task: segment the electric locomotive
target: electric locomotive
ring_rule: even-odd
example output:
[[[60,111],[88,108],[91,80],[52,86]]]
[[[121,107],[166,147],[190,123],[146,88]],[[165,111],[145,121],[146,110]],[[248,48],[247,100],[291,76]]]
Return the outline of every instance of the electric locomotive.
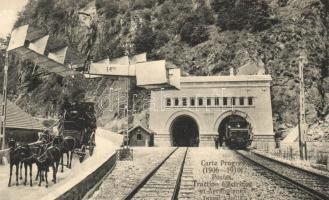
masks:
[[[250,123],[246,122],[243,118],[243,120],[238,118],[231,118],[226,125],[225,138],[227,139],[225,139],[227,146],[228,146],[234,149],[246,149],[251,143],[253,139],[252,127],[251,127]]]

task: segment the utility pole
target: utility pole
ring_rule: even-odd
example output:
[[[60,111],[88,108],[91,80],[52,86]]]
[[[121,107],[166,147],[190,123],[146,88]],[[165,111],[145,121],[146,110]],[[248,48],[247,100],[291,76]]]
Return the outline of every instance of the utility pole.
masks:
[[[130,79],[129,75],[131,63],[131,50],[132,46],[130,42],[129,41],[126,45],[125,53],[128,58],[128,73],[126,79],[126,86],[127,96],[126,107],[125,112],[126,110],[127,124],[127,129],[125,133],[126,148],[129,149],[129,133],[128,135],[129,127],[129,97],[130,83]]]
[[[300,85],[299,83],[300,89],[300,95],[299,104],[300,102],[299,109],[299,134],[299,144],[300,156],[301,160],[307,159],[307,152],[305,139],[306,131],[305,109],[305,102],[304,83],[303,71],[304,65],[307,61],[307,60],[306,56],[302,56],[302,54],[299,58],[299,75]]]
[[[7,94],[8,70],[8,51],[6,51],[5,56],[4,76],[3,88],[3,92],[1,110],[1,131],[0,137],[1,139],[1,149],[5,149],[6,145],[6,117],[7,99]]]

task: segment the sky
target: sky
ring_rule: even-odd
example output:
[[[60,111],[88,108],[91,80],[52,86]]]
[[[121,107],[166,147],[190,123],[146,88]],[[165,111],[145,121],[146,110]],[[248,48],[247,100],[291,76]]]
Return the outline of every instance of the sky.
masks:
[[[0,0],[0,38],[3,38],[10,34],[17,17],[18,12],[22,11],[28,0]]]

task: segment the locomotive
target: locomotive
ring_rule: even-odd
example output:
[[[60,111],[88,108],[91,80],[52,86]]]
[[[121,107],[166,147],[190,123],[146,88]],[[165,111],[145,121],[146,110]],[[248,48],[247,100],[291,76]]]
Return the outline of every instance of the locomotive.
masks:
[[[251,143],[253,139],[252,127],[251,127],[250,123],[246,122],[243,118],[243,120],[238,118],[231,118],[226,125],[225,136],[225,141],[227,145],[231,148],[236,149],[246,149]]]

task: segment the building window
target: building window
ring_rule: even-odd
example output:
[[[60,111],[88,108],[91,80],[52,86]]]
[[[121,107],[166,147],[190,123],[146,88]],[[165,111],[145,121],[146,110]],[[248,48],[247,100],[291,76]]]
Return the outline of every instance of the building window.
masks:
[[[231,105],[236,105],[236,99],[237,98],[233,97],[231,99]]]
[[[201,106],[203,105],[203,98],[199,98],[198,101],[198,105]]]
[[[177,98],[175,98],[175,106],[178,106],[179,104],[179,99]]]
[[[195,98],[190,98],[190,104],[191,106],[195,106]]]
[[[216,97],[215,100],[215,105],[218,106],[219,104],[219,97]]]
[[[211,104],[211,98],[208,97],[207,100],[207,106],[210,106]]]
[[[169,98],[166,99],[166,104],[167,106],[171,106],[171,99]]]
[[[142,140],[142,136],[139,132],[137,135],[137,140]]]
[[[223,105],[227,105],[227,97],[223,97]]]
[[[240,97],[239,100],[240,105],[244,105],[244,97]]]
[[[253,98],[252,97],[248,97],[248,105],[253,105]]]
[[[185,98],[182,98],[182,104],[183,106],[187,106],[187,98],[183,97]]]

